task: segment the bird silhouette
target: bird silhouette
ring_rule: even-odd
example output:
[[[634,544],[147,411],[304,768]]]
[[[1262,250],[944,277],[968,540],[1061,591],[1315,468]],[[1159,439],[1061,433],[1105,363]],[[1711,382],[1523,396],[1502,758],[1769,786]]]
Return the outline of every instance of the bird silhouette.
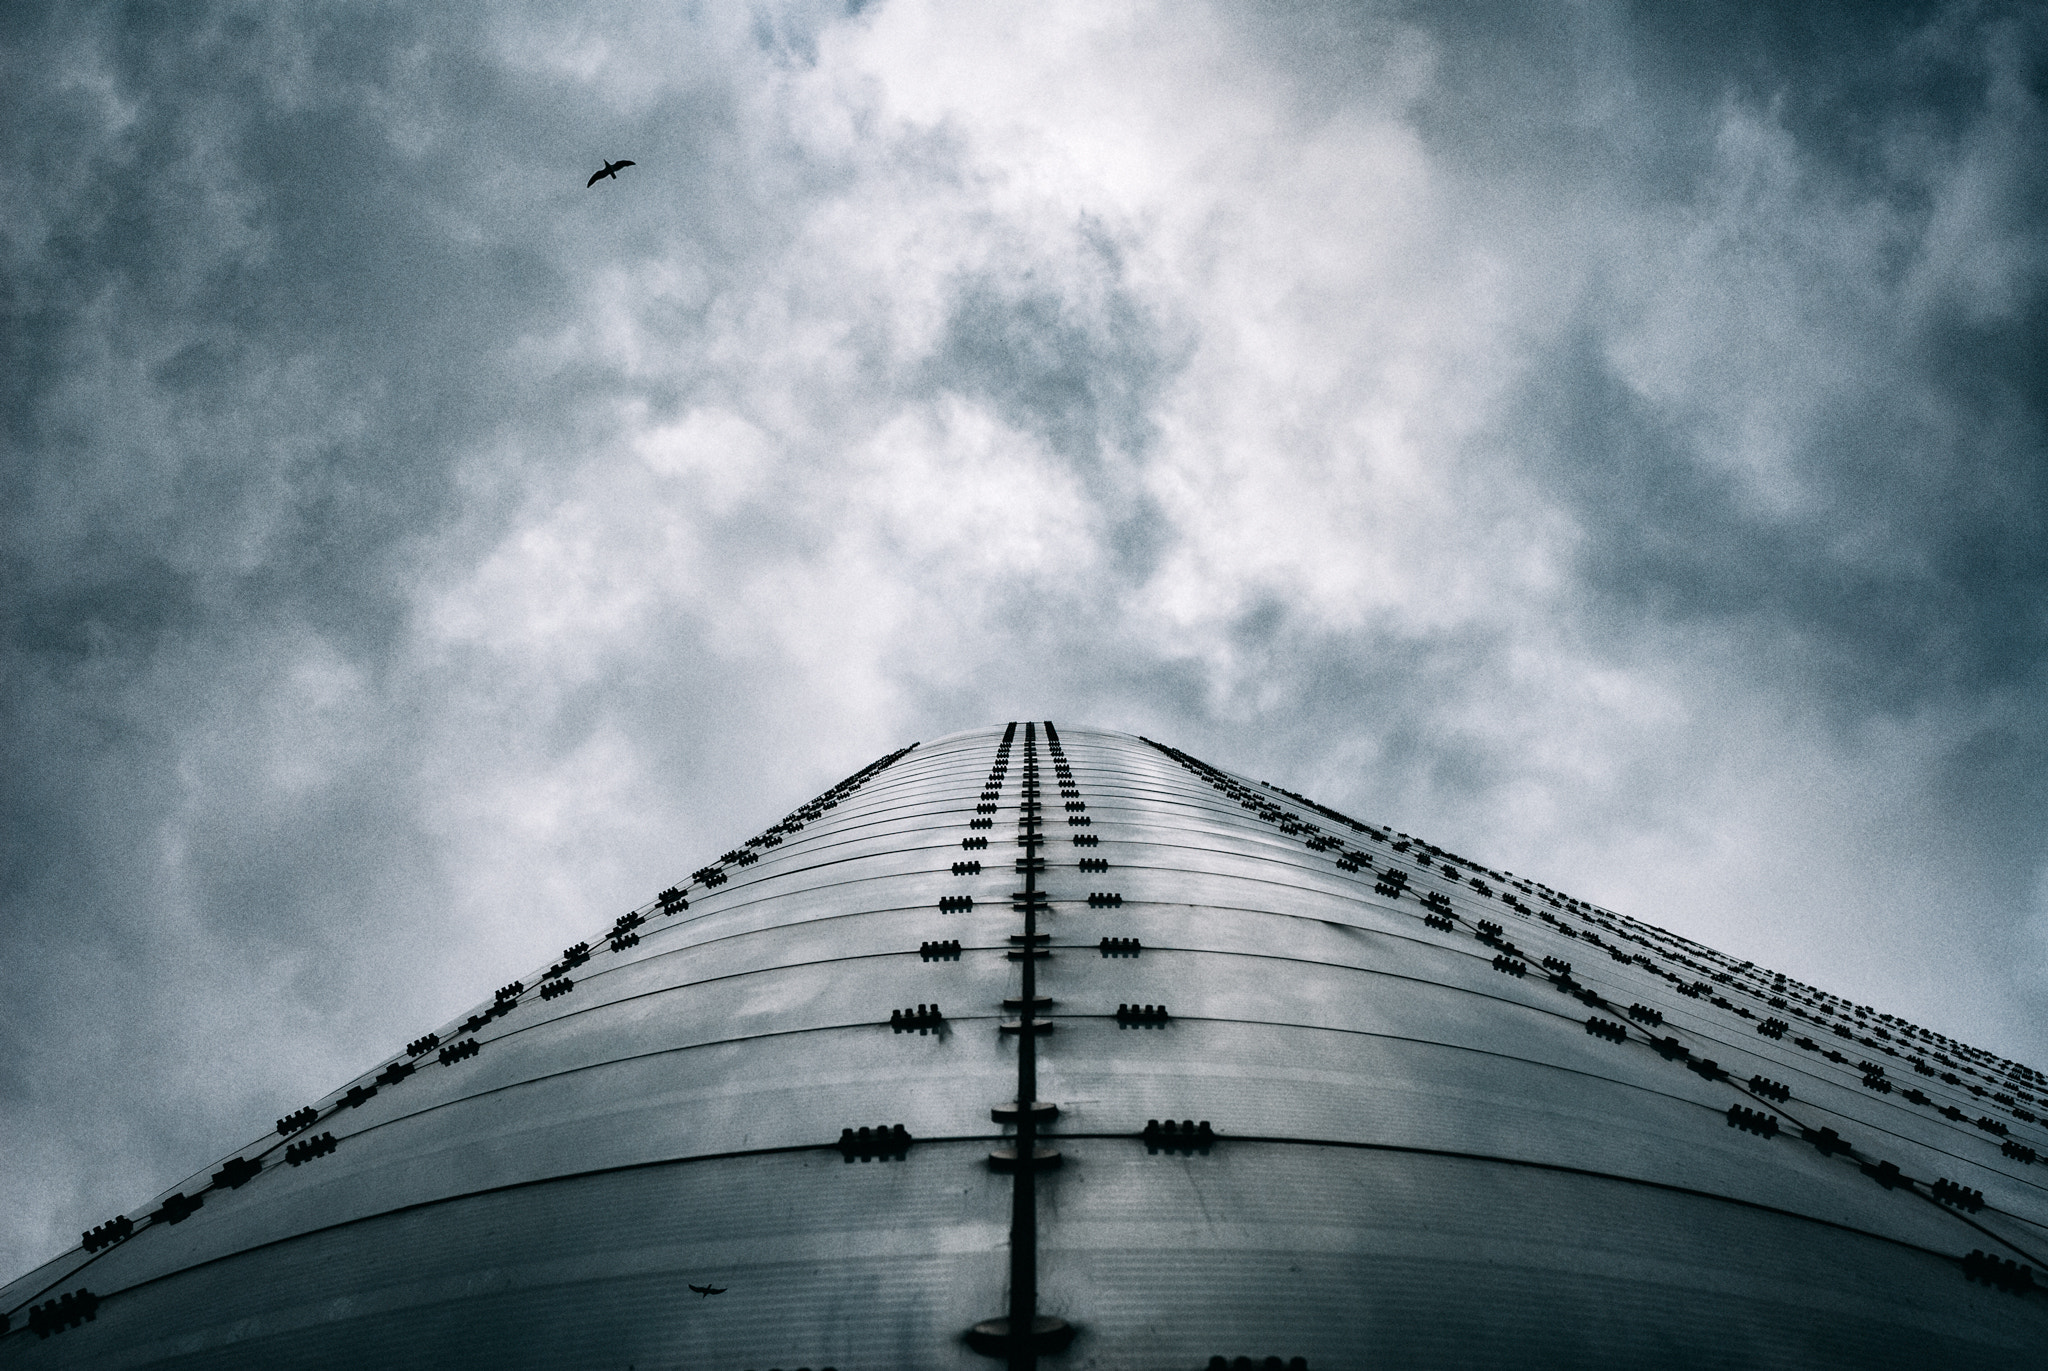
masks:
[[[725,1293],[727,1288],[723,1287],[699,1286],[691,1283],[688,1288],[693,1292],[705,1297]]]
[[[602,169],[597,172],[593,173],[586,184],[586,188],[595,185],[598,180],[606,178],[616,179],[616,172],[623,168],[632,166],[637,164],[629,159],[615,162],[607,162]]]

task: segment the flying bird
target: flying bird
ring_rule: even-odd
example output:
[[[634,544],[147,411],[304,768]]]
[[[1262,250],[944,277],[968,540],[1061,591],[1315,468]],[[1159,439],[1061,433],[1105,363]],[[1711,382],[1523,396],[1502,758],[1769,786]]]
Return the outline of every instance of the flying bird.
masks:
[[[693,1292],[705,1297],[725,1293],[728,1288],[722,1287],[700,1286],[691,1283],[688,1288]]]
[[[629,159],[615,162],[607,162],[600,171],[593,173],[586,184],[586,188],[595,185],[598,180],[606,178],[616,179],[616,172],[623,168],[632,166],[637,164]]]

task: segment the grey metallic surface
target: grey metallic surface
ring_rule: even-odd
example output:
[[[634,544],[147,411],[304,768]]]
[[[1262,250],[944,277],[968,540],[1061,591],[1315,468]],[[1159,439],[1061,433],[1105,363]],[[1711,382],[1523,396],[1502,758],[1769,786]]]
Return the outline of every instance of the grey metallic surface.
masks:
[[[1305,1357],[1309,1366],[2038,1366],[2048,1360],[2048,1296],[1966,1280],[1960,1258],[1977,1249],[2048,1275],[2048,1166],[2014,1151],[2048,1152],[2048,1080],[1614,914],[1441,854],[1119,733],[1059,729],[1071,783],[1038,737],[1046,956],[1034,970],[1053,1031],[1035,1035],[1037,1096],[1060,1107],[1043,1131],[1062,1163],[1035,1180],[1037,1310],[1078,1330],[1046,1367],[1207,1367],[1212,1356]],[[966,732],[903,752],[771,831],[668,914],[653,900],[620,951],[597,929],[568,993],[541,998],[551,961],[526,978],[516,1006],[470,1033],[440,1025],[440,1048],[474,1037],[477,1055],[442,1065],[436,1052],[353,1108],[325,1096],[312,1129],[243,1146],[264,1168],[237,1188],[195,1177],[173,1189],[205,1201],[179,1223],[156,1220],[165,1196],[131,1210],[135,1234],[95,1253],[74,1250],[0,1289],[0,1366],[990,1367],[965,1331],[1007,1309],[1013,1177],[990,1170],[988,1152],[1014,1130],[989,1112],[1018,1094],[1018,1037],[998,1031],[1019,992],[1021,726],[995,801],[979,799],[1003,729]],[[901,1123],[916,1140],[903,1158],[847,1160],[835,1146],[843,1128]],[[80,1288],[100,1299],[92,1319],[41,1338],[24,1327],[30,1306]],[[1201,1151],[1149,1147],[1139,1134],[1152,1119],[1207,1121],[1217,1136]],[[895,1031],[889,1013],[936,1003],[944,1020],[927,1031]],[[1782,1130],[1767,1138],[1729,1124],[1731,1104],[1771,1116]],[[1499,925],[1525,974],[1503,974],[1480,921]],[[1974,1213],[1936,1202],[1937,1178],[1983,1193]],[[334,1151],[287,1167],[287,1147],[328,1132]],[[1119,1023],[1123,1005],[1166,1005],[1164,1022]],[[1829,1156],[1800,1136],[1826,1127],[1854,1150]],[[920,943],[958,939],[958,960],[924,960]],[[1752,1075],[1790,1087],[1783,1102],[1749,1091]],[[1138,955],[1104,956],[1103,938],[1139,938]],[[1621,1043],[1588,1032],[1588,1016],[1625,1026]],[[1564,986],[1545,976],[1545,956],[1571,963]]]

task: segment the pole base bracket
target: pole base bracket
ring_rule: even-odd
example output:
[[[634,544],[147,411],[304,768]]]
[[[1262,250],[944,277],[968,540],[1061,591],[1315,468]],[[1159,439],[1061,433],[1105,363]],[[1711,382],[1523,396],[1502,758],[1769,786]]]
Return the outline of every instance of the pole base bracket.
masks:
[[[967,1343],[976,1351],[991,1356],[1007,1356],[1015,1349],[1008,1318],[996,1318],[976,1324],[966,1334]],[[1062,1319],[1043,1315],[1033,1318],[1027,1345],[1032,1352],[1045,1353],[1062,1351],[1073,1340],[1076,1330]]]
[[[1013,1144],[992,1149],[989,1155],[989,1165],[995,1172],[1012,1173],[1020,1169],[1017,1149]],[[1062,1162],[1062,1155],[1057,1149],[1043,1144],[1035,1144],[1032,1149],[1032,1170],[1045,1171],[1058,1168]]]

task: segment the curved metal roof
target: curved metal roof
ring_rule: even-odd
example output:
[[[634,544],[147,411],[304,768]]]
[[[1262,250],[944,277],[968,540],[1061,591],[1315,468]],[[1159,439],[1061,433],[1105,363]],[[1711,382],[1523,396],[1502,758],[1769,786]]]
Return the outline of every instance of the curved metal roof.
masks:
[[[2038,1366],[2048,1345],[2048,1135],[2042,1075],[1617,914],[1129,735],[1036,723],[957,734],[883,759],[485,1002],[92,1241],[4,1287],[0,1366],[976,1367],[995,1363],[1112,1367],[1501,1365]],[[1043,1118],[992,1109],[1034,1096],[1058,1110]],[[1023,1310],[1046,1330],[1004,1342]]]

